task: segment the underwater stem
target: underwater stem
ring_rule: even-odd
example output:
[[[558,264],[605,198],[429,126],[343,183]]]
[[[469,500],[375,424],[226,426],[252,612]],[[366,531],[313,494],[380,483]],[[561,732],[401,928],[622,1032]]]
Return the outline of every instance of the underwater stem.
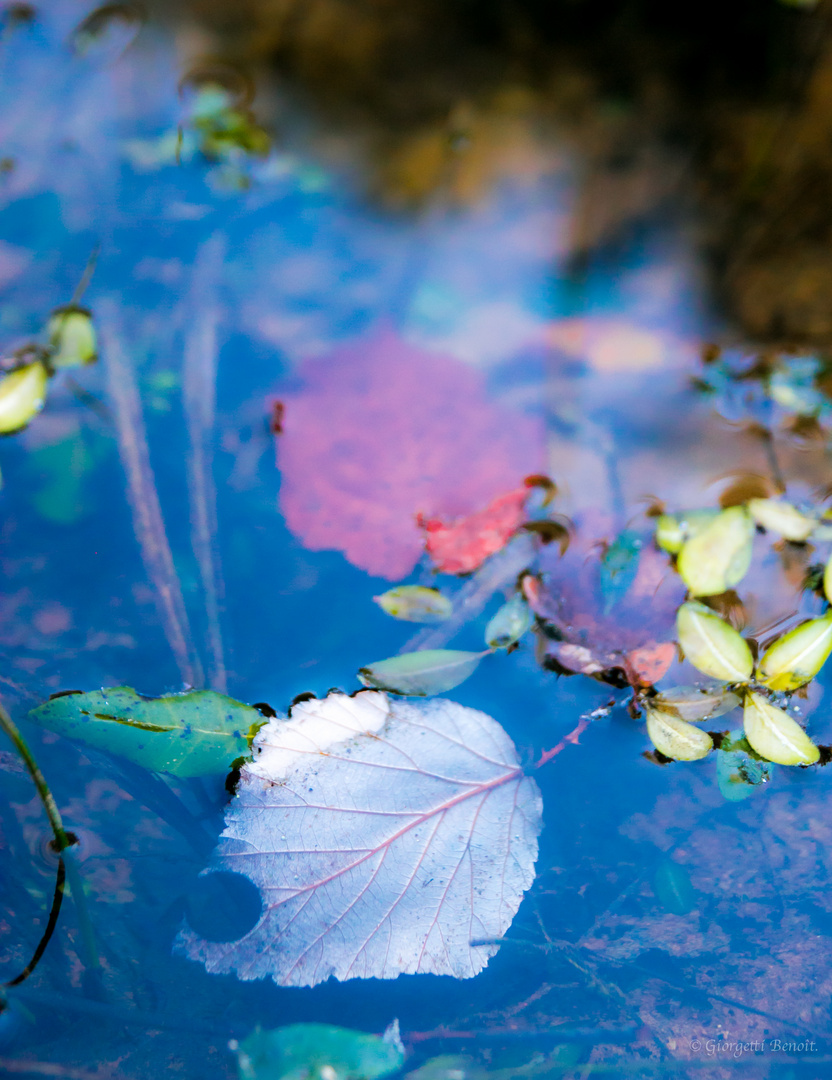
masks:
[[[59,810],[42,773],[21,734],[4,707],[0,703],[0,726],[14,744],[25,764],[32,778],[42,802],[54,834],[58,853],[69,847],[72,842],[64,829]]]

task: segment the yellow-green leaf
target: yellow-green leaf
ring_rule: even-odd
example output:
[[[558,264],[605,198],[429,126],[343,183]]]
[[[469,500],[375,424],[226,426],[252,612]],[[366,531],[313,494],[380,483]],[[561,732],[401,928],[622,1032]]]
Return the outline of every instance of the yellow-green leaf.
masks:
[[[664,691],[652,699],[654,706],[669,712],[688,722],[697,722],[721,716],[730,711],[740,704],[740,697],[735,693],[718,684],[707,687],[678,687]]]
[[[791,504],[775,498],[755,498],[748,501],[747,508],[755,522],[767,530],[775,533],[788,540],[799,542],[806,541],[818,523],[816,519],[803,513]]]
[[[0,381],[0,434],[10,433],[24,428],[43,406],[48,378],[47,370],[41,361],[35,361],[4,376]]]
[[[393,588],[373,599],[386,613],[400,620],[421,623],[432,623],[444,621],[451,616],[453,610],[451,601],[436,589],[417,585],[401,585]]]
[[[677,628],[679,645],[690,663],[707,675],[729,682],[745,682],[750,679],[753,669],[753,658],[749,645],[731,625],[706,606],[695,601],[689,601],[681,605],[677,614]]]
[[[817,675],[832,650],[832,613],[819,618],[806,621],[777,640],[765,651],[758,667],[758,679],[772,690],[791,691],[803,685]]]
[[[797,722],[783,710],[773,705],[760,693],[748,692],[745,699],[743,722],[746,739],[755,752],[767,760],[785,765],[810,765],[819,760],[819,748],[811,741]]]
[[[705,757],[713,747],[712,739],[708,733],[681,719],[672,713],[647,705],[647,733],[656,749],[665,756],[677,760],[693,761]]]
[[[97,347],[96,334],[89,311],[76,307],[68,307],[55,311],[49,321],[47,328],[51,348],[50,363],[55,369],[81,366],[94,362],[97,357]]]
[[[720,512],[707,527],[684,543],[678,557],[678,570],[693,596],[717,595],[737,585],[747,571],[751,562],[754,522],[743,507],[735,506]]]
[[[678,554],[687,540],[703,531],[718,515],[719,511],[715,509],[701,509],[671,514],[662,514],[657,518],[655,538],[659,547],[671,554]]]

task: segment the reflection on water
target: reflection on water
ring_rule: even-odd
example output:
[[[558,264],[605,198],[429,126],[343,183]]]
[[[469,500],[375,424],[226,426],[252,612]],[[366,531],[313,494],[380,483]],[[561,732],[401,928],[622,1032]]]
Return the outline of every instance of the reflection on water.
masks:
[[[606,636],[610,594],[582,605],[598,582],[590,560],[628,526],[647,539],[646,498],[664,499],[672,510],[710,505],[730,469],[771,474],[765,442],[692,388],[703,341],[721,329],[702,297],[701,272],[682,221],[657,215],[623,242],[575,265],[583,161],[554,128],[533,129],[516,94],[485,120],[468,117],[457,164],[427,142],[390,164],[390,190],[401,191],[420,170],[450,170],[438,197],[415,212],[381,208],[362,194],[360,151],[345,147],[288,92],[273,90],[281,128],[272,146],[261,137],[256,105],[232,90],[198,106],[179,80],[194,51],[187,34],[122,14],[101,31],[77,0],[59,0],[3,27],[0,68],[5,106],[0,115],[0,328],[4,353],[39,335],[50,312],[71,298],[94,248],[98,264],[84,299],[100,321],[102,362],[55,379],[43,415],[2,445],[0,684],[56,793],[65,821],[84,841],[77,852],[95,943],[70,902],[40,967],[0,1014],[1,1068],[33,1060],[130,1076],[234,1074],[228,1039],[295,1021],[321,1021],[381,1032],[397,1015],[415,1067],[441,1052],[458,1068],[571,1076],[586,1061],[628,1074],[711,1064],[691,1042],[816,1038],[817,1055],[745,1056],[742,1068],[760,1075],[820,1075],[829,1026],[832,919],[825,772],[776,769],[768,786],[741,803],[721,797],[714,762],[660,768],[643,758],[644,729],[625,712],[626,695],[585,678],[562,679],[538,665],[531,646],[486,662],[453,696],[498,718],[527,759],[574,728],[579,714],[617,698],[621,705],[539,776],[546,812],[537,879],[504,946],[479,978],[462,983],[428,976],[290,990],[213,975],[170,951],[184,915],[212,940],[227,940],[226,907],[246,925],[250,894],[215,897],[198,878],[223,823],[224,781],[168,781],[25,724],[25,710],[56,691],[128,684],[149,695],[200,683],[283,710],[298,692],[357,688],[356,669],[404,647],[408,636],[371,601],[395,579],[430,584],[416,515],[450,518],[478,510],[534,473],[549,473],[559,484],[557,510],[574,518],[580,534],[561,570],[573,621]],[[42,855],[46,824],[27,777],[0,756],[1,976],[11,978],[30,958],[52,895],[55,865]],[[742,594],[757,629],[794,613],[802,573],[760,544],[760,564]],[[795,500],[827,480],[825,444],[778,438],[777,463]],[[476,649],[502,594],[481,603],[452,644]],[[818,684],[800,704],[820,741],[831,741]],[[662,585],[663,563],[637,596],[646,605]]]

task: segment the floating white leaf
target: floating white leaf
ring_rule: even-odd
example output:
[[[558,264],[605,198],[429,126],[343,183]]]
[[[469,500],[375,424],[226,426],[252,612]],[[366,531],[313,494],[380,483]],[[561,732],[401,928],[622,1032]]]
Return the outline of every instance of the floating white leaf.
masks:
[[[442,699],[416,704],[389,700],[384,693],[369,691],[350,697],[337,693],[296,704],[288,722],[274,718],[256,736],[253,762],[243,768],[237,796],[226,814],[226,826],[211,869],[243,873],[259,888],[264,903],[259,921],[242,939],[229,943],[207,942],[185,927],[176,948],[215,973],[235,973],[244,980],[271,977],[280,985],[311,986],[330,978],[393,978],[402,973],[448,974],[464,979],[478,974],[496,949],[495,945],[471,946],[473,940],[502,937],[533,880],[542,805],[535,781],[524,775],[509,737],[496,721],[481,712]]]

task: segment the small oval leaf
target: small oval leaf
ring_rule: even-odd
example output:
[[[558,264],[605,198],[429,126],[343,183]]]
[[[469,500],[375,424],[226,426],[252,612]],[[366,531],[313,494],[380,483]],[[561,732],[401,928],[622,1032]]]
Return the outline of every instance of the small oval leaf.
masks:
[[[500,608],[490,620],[487,625],[485,633],[486,644],[492,648],[506,648],[518,641],[531,627],[533,620],[533,615],[529,606],[522,594],[516,594],[504,604]]]
[[[295,1080],[302,1077],[312,1080],[346,1080],[357,1077],[367,1080],[376,1080],[400,1069],[404,1061],[404,1054],[399,1044],[380,1036],[317,1023],[302,1023],[267,1031],[257,1029],[236,1046],[240,1080]]]
[[[767,530],[775,533],[788,540],[799,542],[807,540],[818,523],[816,519],[804,514],[791,504],[775,498],[754,498],[747,503],[748,510],[755,522]]]
[[[656,706],[677,716],[681,719],[690,722],[698,722],[724,715],[740,704],[740,696],[720,685],[705,687],[678,687],[662,692],[652,700]]]
[[[725,799],[734,802],[744,800],[753,794],[755,790],[769,782],[773,773],[773,764],[750,756],[744,749],[725,749],[724,742],[718,755],[716,772],[718,788]],[[742,730],[730,731],[731,744],[741,741],[747,744]]]
[[[0,434],[15,432],[26,426],[43,406],[48,378],[46,368],[42,362],[37,361],[9,373],[0,380]]]
[[[717,595],[737,585],[750,567],[754,526],[752,519],[743,507],[736,506],[720,512],[706,528],[686,541],[679,554],[677,568],[693,596]]]
[[[791,691],[803,685],[817,675],[832,650],[832,612],[824,617],[806,621],[777,640],[765,651],[758,667],[758,679],[771,689],[779,691]]]
[[[416,585],[401,585],[393,588],[373,599],[386,613],[399,620],[421,623],[435,623],[444,621],[450,617],[453,611],[453,605],[449,599],[434,588]]]
[[[691,511],[669,514],[663,514],[658,517],[656,524],[656,541],[659,547],[671,554],[678,554],[686,541],[702,532],[718,515],[719,511],[715,509],[701,509]]]
[[[695,601],[689,601],[681,605],[677,614],[677,628],[679,645],[690,663],[705,674],[731,683],[748,681],[753,670],[753,658],[749,645],[732,626],[709,608]]]
[[[767,760],[785,765],[810,765],[818,761],[820,755],[818,747],[810,740],[798,723],[783,710],[773,705],[760,693],[748,692],[745,698],[743,723],[746,739],[755,752]]]
[[[47,331],[50,341],[51,354],[49,360],[54,369],[82,366],[94,362],[97,358],[97,344],[95,331],[90,313],[84,309],[73,307],[68,307],[54,312],[47,326]]]
[[[647,718],[647,732],[655,748],[666,757],[677,760],[692,761],[705,757],[713,747],[711,736],[706,732],[680,719],[672,713],[648,705],[646,710]]]
[[[408,696],[429,696],[450,690],[466,680],[473,672],[488,650],[478,653],[454,650],[434,649],[414,652],[375,662],[360,669],[357,676],[364,686]]]

